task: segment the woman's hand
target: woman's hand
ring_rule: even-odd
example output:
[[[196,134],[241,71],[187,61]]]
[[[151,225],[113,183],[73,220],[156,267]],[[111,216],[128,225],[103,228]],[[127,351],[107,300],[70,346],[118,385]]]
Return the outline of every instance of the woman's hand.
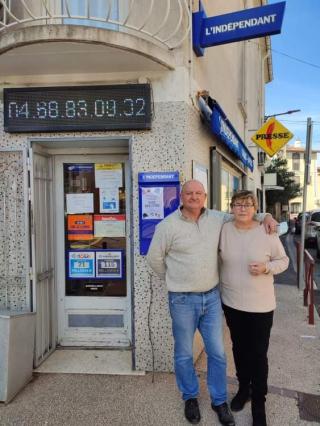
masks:
[[[250,274],[254,275],[258,275],[266,273],[266,264],[262,262],[253,262],[249,264],[249,270]]]

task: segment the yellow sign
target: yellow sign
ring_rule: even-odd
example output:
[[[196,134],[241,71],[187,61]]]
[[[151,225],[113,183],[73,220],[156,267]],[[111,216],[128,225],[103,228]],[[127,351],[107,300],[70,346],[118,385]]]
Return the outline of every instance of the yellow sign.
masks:
[[[120,163],[110,163],[106,164],[95,164],[95,170],[122,170],[122,164]]]
[[[275,155],[294,135],[278,121],[274,118],[270,118],[252,137],[252,141],[260,147],[271,157]]]

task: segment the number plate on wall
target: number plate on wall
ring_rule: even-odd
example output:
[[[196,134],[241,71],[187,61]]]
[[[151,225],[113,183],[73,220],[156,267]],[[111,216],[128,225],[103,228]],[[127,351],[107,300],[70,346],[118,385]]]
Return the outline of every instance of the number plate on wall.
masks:
[[[4,89],[4,131],[9,132],[34,132],[69,131],[114,130],[139,129],[151,129],[151,105],[150,84],[131,84],[129,85],[90,86],[70,87],[54,87],[16,88]]]

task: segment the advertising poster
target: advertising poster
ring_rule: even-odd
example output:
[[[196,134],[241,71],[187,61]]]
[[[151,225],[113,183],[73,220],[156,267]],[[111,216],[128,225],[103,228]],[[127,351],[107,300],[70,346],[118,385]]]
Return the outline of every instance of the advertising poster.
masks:
[[[95,164],[95,186],[98,188],[104,188],[112,186],[117,187],[123,187],[123,182],[122,163],[111,163],[109,164]]]
[[[118,213],[119,211],[119,190],[118,186],[108,186],[110,187],[101,188],[99,189],[100,203],[100,213]]]
[[[68,255],[69,259],[69,278],[91,278],[95,277],[95,253],[91,251],[69,251]]]
[[[68,240],[89,240],[93,239],[93,215],[68,215],[67,220],[67,230]]]
[[[110,216],[102,215],[94,215],[94,237],[125,237],[125,215],[114,215]]]
[[[164,219],[164,212],[163,191],[163,187],[150,187],[146,188],[142,187],[142,218],[145,220],[151,220],[151,219],[155,220]]]
[[[202,183],[206,193],[208,193],[208,169],[204,166],[194,161],[192,163],[192,177]],[[207,208],[207,197],[205,201],[205,205]]]
[[[104,251],[96,251],[96,278],[122,278],[122,251],[110,251],[106,250]]]
[[[75,194],[71,193],[73,194],[66,194],[67,213],[69,214],[86,213],[93,213],[94,211],[93,197],[93,193],[89,193]]]

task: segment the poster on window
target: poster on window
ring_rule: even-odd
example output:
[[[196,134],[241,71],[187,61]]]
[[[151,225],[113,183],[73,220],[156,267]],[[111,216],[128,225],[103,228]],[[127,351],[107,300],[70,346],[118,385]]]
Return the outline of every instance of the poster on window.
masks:
[[[94,237],[125,237],[125,215],[94,215]]]
[[[192,175],[193,179],[197,180],[202,183],[203,186],[206,193],[208,193],[208,171],[207,167],[198,163],[194,161],[192,161]],[[208,199],[206,197],[204,205],[206,208],[207,206]]]
[[[108,186],[110,187],[101,188],[99,189],[100,207],[100,213],[118,213],[119,211],[119,190],[118,186]]]
[[[198,163],[194,161],[192,163],[192,173],[193,179],[197,180],[202,183],[203,186],[206,193],[208,192],[208,171],[207,167]]]
[[[123,180],[122,163],[111,163],[109,164],[95,164],[95,184],[96,188],[103,188],[111,186],[122,187],[123,185]]]
[[[93,239],[93,215],[68,215],[67,220],[67,233],[69,241],[82,240],[89,240]]]
[[[123,278],[122,273],[122,251],[110,250],[106,250],[102,251],[96,251],[96,278],[116,278],[120,279]]]
[[[68,193],[70,194],[66,194],[66,200],[67,212],[68,214],[87,213],[93,213],[94,211],[94,205],[93,203],[94,199],[93,197],[93,193],[83,193],[79,194],[73,193]]]
[[[164,210],[163,191],[163,187],[150,187],[146,188],[142,187],[142,216],[143,220],[158,220],[164,218]]]
[[[95,253],[92,251],[68,251],[69,278],[91,278],[95,277]]]

